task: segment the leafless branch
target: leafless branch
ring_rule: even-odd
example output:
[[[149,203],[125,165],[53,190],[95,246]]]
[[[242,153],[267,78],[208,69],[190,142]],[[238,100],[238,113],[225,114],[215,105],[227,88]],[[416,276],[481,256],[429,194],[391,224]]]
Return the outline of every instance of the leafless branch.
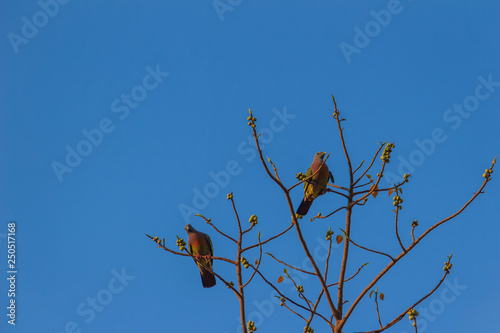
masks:
[[[351,239],[353,238],[348,237],[348,240],[354,245],[358,247],[367,251],[375,253],[389,257],[393,262],[395,259],[393,257],[386,253],[370,249],[360,245],[356,243]]]
[[[243,289],[245,287],[251,282],[255,275],[257,270],[259,269],[262,259],[262,244],[260,241],[260,232],[258,236],[259,244],[259,258],[257,264],[254,271],[248,281],[243,285]]]
[[[211,222],[211,219],[209,219],[200,214],[196,214],[196,216],[203,218],[207,224],[208,224],[215,229],[218,233],[227,238],[235,243],[237,243],[237,241],[233,238],[221,231]]]
[[[276,178],[271,174],[268,167],[263,158],[262,151],[255,128],[255,126],[252,126],[252,130],[258,153],[261,161],[268,174],[283,191],[286,197],[290,212],[292,216],[296,231],[305,253],[312,265],[323,289],[332,313],[338,314],[338,312],[334,305],[325,282],[320,271],[318,266],[310,252],[306,242],[303,237],[297,218],[289,192],[285,186]]]
[[[379,148],[376,152],[370,164],[360,177],[355,181],[353,185],[355,186],[367,173],[371,168],[373,165],[376,158],[385,144],[386,143],[382,143]]]
[[[308,274],[312,275],[316,275],[315,273],[307,271],[301,269],[288,264],[283,261],[279,260],[273,255],[270,253],[265,253],[270,256],[276,261],[292,269]]]
[[[399,208],[399,204],[395,209],[395,232],[399,243],[404,253],[406,250],[402,243],[402,242],[399,235],[398,228],[398,224]]]
[[[479,189],[458,211],[444,219],[436,223],[429,228],[408,247],[405,252],[400,253],[395,259],[391,262],[371,281],[359,295],[353,303],[345,315],[342,320],[342,327],[348,319],[358,304],[361,300],[366,294],[395,264],[407,254],[423,239],[431,232],[438,227],[444,223],[454,218],[464,211],[476,198],[482,191],[491,178],[486,178],[483,183]],[[491,167],[493,169],[494,162]]]
[[[323,216],[322,215],[318,216],[314,216],[311,220],[312,221],[317,218],[320,219],[324,219],[329,217],[333,215],[343,209],[347,209],[347,206],[343,206],[345,207],[341,207],[337,209],[331,213],[327,215]]]
[[[393,320],[391,322],[384,326],[379,329],[371,331],[363,332],[364,333],[378,333],[383,331],[389,328],[401,320],[408,312],[409,311],[414,308],[434,293],[441,285],[444,281],[446,277],[449,273],[449,270],[445,270],[444,274],[436,286],[427,294],[409,307]],[[449,264],[451,260],[451,255],[448,260]]]
[[[292,223],[290,226],[280,233],[260,243],[263,245],[279,237],[284,234],[288,231],[293,228],[294,224]],[[245,252],[251,249],[259,246],[259,244],[255,244],[242,249],[242,252]]]

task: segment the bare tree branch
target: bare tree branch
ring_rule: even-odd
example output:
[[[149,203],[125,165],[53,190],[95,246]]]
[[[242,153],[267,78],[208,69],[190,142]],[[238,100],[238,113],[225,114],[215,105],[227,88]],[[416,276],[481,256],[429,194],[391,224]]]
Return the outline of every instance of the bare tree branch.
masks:
[[[393,257],[386,253],[370,249],[362,246],[354,242],[351,237],[347,237],[346,235],[346,237],[350,243],[351,242],[354,245],[358,247],[367,251],[375,253],[389,257],[393,262],[395,259]],[[346,232],[341,229],[344,233]]]
[[[350,316],[358,304],[365,295],[395,264],[407,254],[423,239],[431,232],[438,227],[444,223],[454,218],[464,211],[476,198],[482,191],[491,178],[486,178],[483,183],[479,189],[458,211],[444,219],[436,223],[425,231],[420,237],[407,248],[406,247],[406,252],[403,252],[400,254],[390,263],[371,281],[359,295],[353,303],[343,318],[341,324],[343,326]]]
[[[437,285],[426,295],[413,304],[409,307],[393,320],[391,322],[384,326],[379,329],[371,331],[363,332],[364,333],[378,333],[383,331],[391,327],[402,319],[408,312],[410,310],[414,308],[434,293],[441,285],[444,281],[446,277],[449,273],[449,270],[445,270],[445,272],[443,276]],[[449,264],[451,259],[451,256],[450,256],[447,263]]]
[[[299,240],[302,245],[306,255],[311,263],[320,282],[325,293],[326,298],[332,312],[338,314],[338,312],[334,305],[329,293],[329,291],[318,267],[308,248],[307,244],[304,239],[297,218],[289,192],[283,184],[276,178],[271,174],[267,165],[264,160],[255,128],[255,126],[252,126],[252,130],[257,149],[260,159],[268,174],[280,187],[283,191],[286,197],[290,212],[291,212],[296,231],[299,238]]]
[[[218,233],[227,238],[235,243],[237,243],[237,241],[233,238],[229,236],[223,232],[218,229],[211,221],[211,219],[209,219],[200,214],[198,214],[194,215],[200,217],[204,219],[206,223],[213,227]]]
[[[402,242],[399,235],[398,228],[399,204],[395,209],[395,232],[399,243],[404,253],[406,250],[402,243]]]
[[[290,226],[280,233],[260,243],[263,245],[279,237],[284,234],[288,231],[293,228],[294,224],[292,223]],[[255,244],[242,249],[242,252],[245,252],[251,249],[259,246],[259,244]]]
[[[315,273],[307,271],[301,269],[288,264],[283,261],[279,260],[273,255],[271,253],[267,252],[266,254],[272,257],[275,261],[295,270],[308,274],[312,275],[316,275]]]
[[[371,168],[373,165],[376,158],[385,144],[385,142],[381,144],[379,148],[376,152],[370,164],[360,177],[355,181],[353,185],[355,186],[367,173]]]
[[[254,271],[248,281],[243,285],[243,289],[245,287],[251,282],[255,275],[257,270],[259,269],[262,259],[262,244],[260,241],[260,232],[258,236],[259,244],[259,258],[257,264]]]

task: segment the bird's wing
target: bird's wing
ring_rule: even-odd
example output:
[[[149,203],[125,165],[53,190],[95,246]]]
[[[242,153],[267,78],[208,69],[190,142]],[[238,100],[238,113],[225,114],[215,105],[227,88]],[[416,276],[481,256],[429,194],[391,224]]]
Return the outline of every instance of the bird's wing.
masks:
[[[307,195],[308,190],[311,185],[312,179],[312,177],[306,180],[305,179],[304,186],[304,195]],[[306,178],[311,176],[313,173],[311,168],[308,168],[308,169],[306,173]]]

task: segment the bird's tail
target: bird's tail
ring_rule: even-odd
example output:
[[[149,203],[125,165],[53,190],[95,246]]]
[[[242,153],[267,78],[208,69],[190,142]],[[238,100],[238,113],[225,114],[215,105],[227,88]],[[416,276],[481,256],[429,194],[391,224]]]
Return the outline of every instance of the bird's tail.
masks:
[[[203,269],[205,268],[201,269],[201,275],[202,283],[204,288],[208,288],[212,287],[216,284],[216,280],[214,275],[205,269]]]
[[[307,214],[311,206],[313,201],[308,201],[304,199],[299,206],[297,210],[296,214],[301,215],[303,216]]]

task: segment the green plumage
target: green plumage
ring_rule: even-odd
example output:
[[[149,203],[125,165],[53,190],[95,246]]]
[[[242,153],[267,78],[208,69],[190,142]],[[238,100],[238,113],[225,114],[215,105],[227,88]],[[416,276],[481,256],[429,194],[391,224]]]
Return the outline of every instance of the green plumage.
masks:
[[[313,162],[306,172],[306,178],[312,176],[304,182],[304,197],[302,202],[297,210],[297,214],[302,216],[307,214],[312,203],[317,197],[322,195],[327,192],[327,188],[328,180],[331,179],[333,183],[333,177],[329,171],[328,167],[323,161],[325,152],[319,152],[315,154]]]

